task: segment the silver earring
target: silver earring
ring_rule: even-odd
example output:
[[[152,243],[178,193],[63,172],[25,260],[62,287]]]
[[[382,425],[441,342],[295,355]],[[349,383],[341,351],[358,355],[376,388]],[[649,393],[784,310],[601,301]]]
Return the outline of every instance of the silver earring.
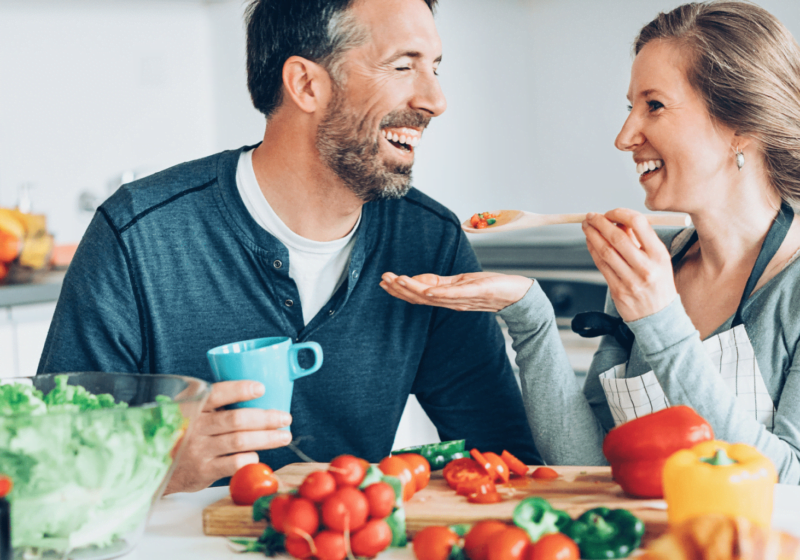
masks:
[[[745,157],[742,151],[737,147],[736,155],[735,156],[737,168],[740,170],[742,169],[745,163]]]

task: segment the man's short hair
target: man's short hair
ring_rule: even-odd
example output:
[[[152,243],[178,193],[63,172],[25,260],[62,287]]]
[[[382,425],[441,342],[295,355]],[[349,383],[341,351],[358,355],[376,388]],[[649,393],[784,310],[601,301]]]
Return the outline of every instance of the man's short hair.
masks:
[[[367,40],[366,30],[361,29],[347,11],[356,0],[253,0],[246,11],[248,87],[254,107],[268,118],[282,103],[282,72],[285,61],[292,56],[299,56],[319,64],[326,68],[334,81],[341,83],[342,77],[339,72],[339,62],[343,53]],[[433,12],[438,0],[423,0]]]

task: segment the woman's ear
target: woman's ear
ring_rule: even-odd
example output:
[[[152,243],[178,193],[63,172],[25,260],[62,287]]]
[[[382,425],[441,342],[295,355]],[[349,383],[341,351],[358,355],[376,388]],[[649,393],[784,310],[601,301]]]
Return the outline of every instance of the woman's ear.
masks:
[[[308,113],[313,113],[326,106],[330,98],[331,92],[331,80],[327,71],[321,66],[307,59],[297,56],[289,57],[283,67],[282,77],[285,93],[289,100],[302,111]]]
[[[738,150],[743,151],[753,142],[753,138],[736,133],[733,137],[731,149],[735,152]]]

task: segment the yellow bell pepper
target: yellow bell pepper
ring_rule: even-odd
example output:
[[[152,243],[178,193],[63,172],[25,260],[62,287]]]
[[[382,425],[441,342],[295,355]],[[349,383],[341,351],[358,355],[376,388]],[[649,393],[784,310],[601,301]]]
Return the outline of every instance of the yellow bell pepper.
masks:
[[[663,472],[664,497],[667,503],[669,524],[673,526],[697,516],[716,513],[736,517],[744,517],[756,524],[768,528],[771,522],[774,492],[774,486],[777,482],[777,474],[772,462],[753,447],[745,444],[730,444],[720,441],[707,441],[690,448],[678,451],[667,459]]]

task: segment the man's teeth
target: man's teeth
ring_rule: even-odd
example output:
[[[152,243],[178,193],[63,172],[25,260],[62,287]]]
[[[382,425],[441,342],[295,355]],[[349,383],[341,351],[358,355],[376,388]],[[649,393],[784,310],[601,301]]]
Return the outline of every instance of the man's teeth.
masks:
[[[412,129],[403,128],[398,131],[389,131],[384,128],[381,132],[383,137],[391,141],[413,147],[416,147],[420,141],[419,132]]]
[[[641,175],[646,172],[661,168],[663,165],[663,160],[651,160],[644,162],[638,163],[636,166],[637,173]]]

